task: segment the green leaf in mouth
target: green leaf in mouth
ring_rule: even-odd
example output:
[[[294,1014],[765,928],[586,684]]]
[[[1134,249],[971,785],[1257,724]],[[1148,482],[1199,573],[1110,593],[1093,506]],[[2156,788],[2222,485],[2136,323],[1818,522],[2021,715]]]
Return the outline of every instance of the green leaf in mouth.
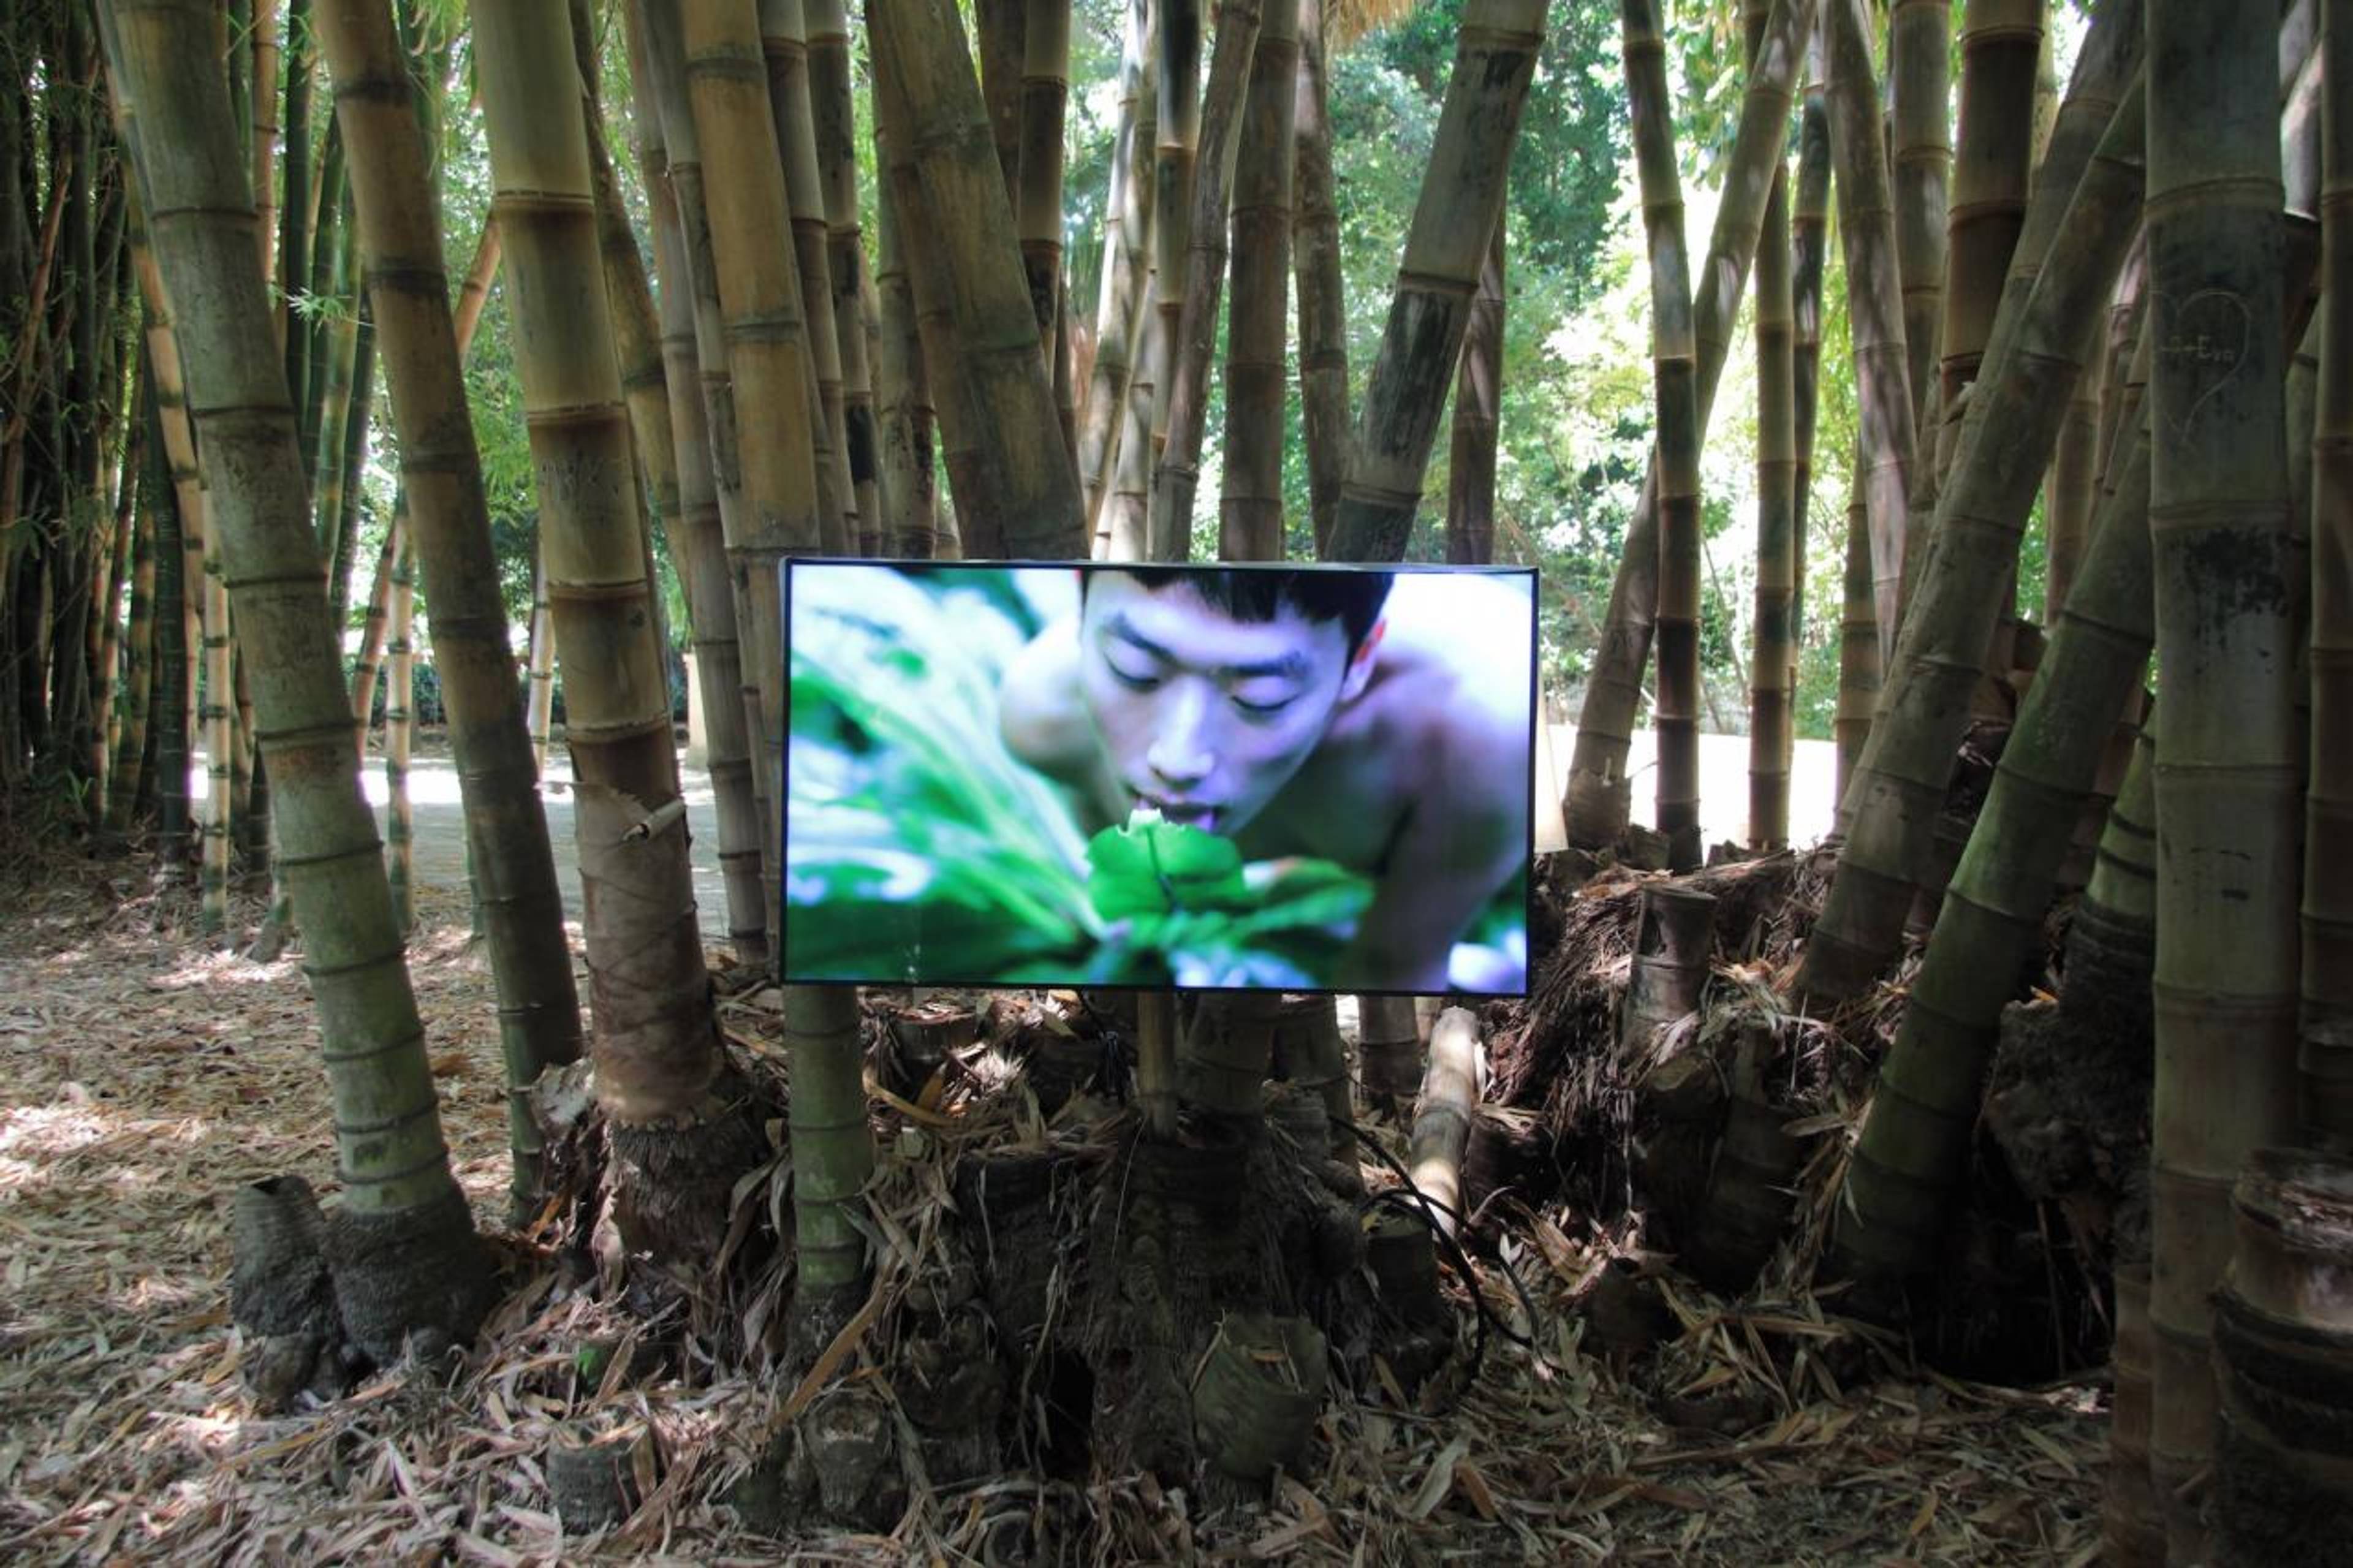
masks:
[[[1090,899],[1103,920],[1116,920],[1182,910],[1246,909],[1257,900],[1244,880],[1241,853],[1232,842],[1187,825],[1155,820],[1102,829],[1089,842],[1086,852],[1091,869],[1087,883]]]

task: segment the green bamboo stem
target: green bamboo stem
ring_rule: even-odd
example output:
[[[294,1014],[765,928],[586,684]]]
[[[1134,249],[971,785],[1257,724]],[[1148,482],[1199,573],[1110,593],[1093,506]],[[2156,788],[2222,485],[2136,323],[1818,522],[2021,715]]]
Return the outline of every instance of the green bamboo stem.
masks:
[[[1507,213],[1499,216],[1473,302],[1454,387],[1448,473],[1449,491],[1445,527],[1447,560],[1455,563],[1487,563],[1493,559],[1497,452],[1504,367]]]
[[[555,678],[554,632],[544,552],[535,538],[533,555],[533,584],[525,666],[526,675],[525,723],[536,774],[543,780],[552,732],[553,695]]]
[[[595,1089],[612,1137],[617,1220],[625,1243],[661,1259],[707,1258],[724,1235],[732,1184],[752,1155],[713,1021],[695,908],[678,771],[623,398],[600,272],[586,131],[568,20],[562,0],[534,0],[477,9],[473,46],[533,450],[542,484],[541,538],[556,648],[565,674],[566,738],[575,773],[575,826],[587,912],[584,924],[595,1023]],[[756,72],[749,81],[760,127],[768,123]],[[645,1162],[656,1158],[669,1166],[658,1179]]]
[[[1949,123],[1951,0],[1893,0],[1889,24],[1888,110],[1892,127],[1891,170],[1895,216],[1894,238],[1901,288],[1907,374],[1915,432],[1928,430],[1928,409],[1937,379],[1938,346],[1947,262],[1948,192],[1955,157]]]
[[[1947,236],[1947,284],[1943,301],[1940,374],[1947,420],[1953,417],[1961,391],[1976,379],[2028,205],[2033,150],[2033,101],[2047,0],[1967,0],[1960,32],[1962,59],[1958,130]]]
[[[132,540],[127,623],[121,639],[121,689],[123,695],[120,727],[115,735],[108,779],[105,822],[117,832],[129,827],[143,791],[142,767],[151,709],[154,705],[156,675],[155,597],[157,589],[156,510],[163,498],[148,494],[140,499]],[[151,464],[141,443],[142,471]],[[142,406],[152,405],[152,389],[142,397]]]
[[[892,553],[914,559],[952,553],[953,537],[942,535],[936,484],[935,442],[936,424],[907,260],[895,216],[896,205],[886,190],[877,201],[878,270],[881,334],[876,357],[877,386],[881,410],[881,458],[889,509],[883,537]]]
[[[2301,921],[2301,1088],[2305,1137],[2316,1144],[2341,1146],[2353,1137],[2353,306],[2345,305],[2353,283],[2353,100],[2328,93],[2322,116],[2323,277],[2310,489],[2310,739]],[[2322,74],[2336,82],[2353,80],[2353,6],[2341,0],[2325,0],[2321,32]]]
[[[732,460],[741,465],[742,496],[726,539],[732,574],[743,586],[738,635],[743,638],[747,699],[757,691],[756,738],[770,931],[779,931],[781,783],[786,736],[779,563],[789,550],[815,551],[824,543],[828,529],[827,489],[820,480],[823,416],[797,279],[784,242],[792,226],[782,152],[777,138],[756,19],[748,5],[728,0],[647,5],[649,36],[659,62],[664,39],[676,38],[696,146],[707,226],[708,257],[724,331],[723,362],[731,374],[732,409],[713,418],[714,441],[732,441]],[[665,129],[675,150],[680,137],[665,114]],[[721,468],[731,460],[729,448],[715,446]]]
[[[1932,1269],[1939,1257],[1947,1199],[1963,1171],[2004,1008],[2016,994],[2118,712],[2140,681],[2153,638],[2147,513],[2149,447],[2144,436],[2127,460],[2125,481],[2105,507],[2081,576],[2002,753],[1992,786],[1946,896],[1921,969],[1914,978],[1897,1041],[1883,1065],[1849,1174],[1833,1253],[1848,1271],[1881,1279],[1899,1279]]]
[[[1796,562],[1800,545],[1794,394],[1795,321],[1788,183],[1784,171],[1776,169],[1765,209],[1755,269],[1755,322],[1757,386],[1757,547],[1750,682],[1748,844],[1759,852],[1781,849],[1788,844],[1794,686]],[[1743,16],[1752,55],[1761,37],[1769,5],[1763,0],[1746,0]]]
[[[1225,458],[1220,479],[1220,555],[1229,560],[1278,560],[1284,554],[1282,460],[1285,440],[1286,358],[1298,58],[1297,22],[1302,0],[1265,0],[1242,107],[1232,199],[1231,305],[1226,363]]]
[[[364,615],[364,626],[352,679],[352,707],[358,735],[358,749],[364,757],[374,712],[390,616],[391,574],[408,528],[406,491],[396,494],[394,516],[380,547],[372,574],[368,601]]]
[[[359,786],[347,705],[301,470],[294,416],[281,374],[256,250],[241,138],[207,53],[213,16],[199,0],[121,0],[102,12],[110,57],[124,98],[172,133],[134,136],[166,293],[188,306],[179,321],[190,410],[212,463],[210,494],[227,589],[256,668],[256,707],[279,785],[277,816],[286,876],[307,942],[307,965],[333,1100],[341,1198],[332,1257],[345,1328],[369,1355],[390,1361],[414,1330],[465,1338],[488,1303],[489,1266],[449,1167],[424,1039],[369,808]]]
[[[1577,728],[1564,805],[1570,843],[1595,850],[1612,843],[1627,824],[1631,790],[1625,762],[1642,698],[1642,673],[1650,658],[1657,589],[1657,494],[1654,459],[1631,518],[1606,609]],[[1787,146],[1788,125],[1802,51],[1814,13],[1813,0],[1781,0],[1771,8],[1748,78],[1736,138],[1694,304],[1697,397],[1703,436],[1756,250],[1773,174]]]
[[[1296,140],[1294,262],[1299,327],[1298,372],[1313,535],[1319,558],[1328,546],[1351,458],[1345,280],[1342,272],[1335,178],[1333,170],[1324,37],[1325,0],[1299,0],[1300,72],[1295,113]]]
[[[289,342],[299,329],[308,340],[302,353],[306,372],[297,400],[302,452],[316,486],[322,429],[338,403],[337,380],[348,376],[348,367],[337,369],[350,340],[351,319],[343,304],[348,287],[343,244],[343,217],[346,204],[346,154],[340,132],[331,119],[322,139],[318,187],[312,194],[313,213],[302,293],[307,308],[290,321]]]
[[[657,324],[677,492],[674,561],[686,588],[718,827],[718,858],[725,888],[731,943],[740,963],[758,969],[771,962],[761,847],[765,822],[754,783],[735,590],[729,574],[697,341],[695,295],[669,161],[665,127],[649,86],[638,98],[637,132],[642,185],[651,212],[657,270],[662,280]],[[631,51],[633,77],[642,78],[642,48]]]
[[[976,447],[988,457],[998,488],[994,516],[966,515],[979,531],[962,540],[972,556],[1068,559],[1083,554],[1087,542],[1074,466],[1062,437],[1047,366],[1042,360],[1000,172],[987,167],[979,88],[955,12],[944,0],[873,0],[868,10],[879,76],[886,80],[885,110],[903,130],[903,150],[913,160],[923,213],[950,279],[953,320]]]
[[[849,472],[840,342],[835,321],[835,286],[831,276],[830,235],[823,178],[817,146],[802,0],[759,0],[759,40],[766,67],[770,106],[784,170],[793,250],[799,284],[798,293],[821,424],[817,439],[822,542],[828,550],[843,554],[854,550],[860,531],[855,486]]]
[[[1158,8],[1157,108],[1155,136],[1153,326],[1146,341],[1145,368],[1137,373],[1153,393],[1147,431],[1151,447],[1142,458],[1142,474],[1149,476],[1166,442],[1168,406],[1187,280],[1187,263],[1197,149],[1201,122],[1202,0],[1161,0]],[[1132,519],[1116,520],[1111,547],[1114,558],[1124,555],[1122,536],[1132,525],[1135,559],[1148,555],[1147,523],[1151,481],[1147,476],[1134,489],[1144,500]]]
[[[841,371],[846,443],[843,448],[852,484],[852,499],[860,526],[858,550],[868,554],[882,548],[883,519],[891,504],[879,455],[873,365],[863,313],[872,294],[861,238],[859,167],[848,21],[842,0],[807,0],[806,17],[815,140],[828,231],[828,271],[834,291],[833,312]]]
[[[1219,0],[1216,13],[1216,38],[1201,109],[1203,127],[1194,167],[1182,295],[1165,394],[1165,426],[1146,517],[1146,557],[1157,561],[1180,562],[1190,560],[1193,514],[1205,421],[1208,374],[1228,260],[1228,205],[1245,93],[1262,16],[1261,0]]]
[[[461,369],[500,252],[496,225],[486,225],[455,312],[451,308],[432,182],[434,151],[424,135],[407,60],[387,8],[332,3],[317,13],[320,42],[332,78],[337,119],[356,155],[350,163],[354,240],[380,341],[400,453],[401,488],[386,545],[393,556],[385,609],[390,630],[385,769],[395,803],[391,834],[396,901],[406,919],[413,879],[406,772],[413,711],[414,582],[421,568],[427,591],[427,623],[461,795],[470,879],[494,977],[508,1101],[512,1204],[525,1213],[542,1199],[542,1142],[527,1093],[544,1069],[577,1060],[582,1051],[579,1005],[535,763],[518,696],[480,466],[467,410]],[[365,423],[366,398],[353,396],[353,419]]]
[[[1801,110],[1797,169],[1791,208],[1791,287],[1794,335],[1791,367],[1791,402],[1794,447],[1790,642],[1793,666],[1787,683],[1793,696],[1799,685],[1797,665],[1803,655],[1805,588],[1812,527],[1824,263],[1827,256],[1830,169],[1828,110],[1819,84],[1809,84]]]
[[[1119,78],[1119,109],[1106,202],[1105,233],[1095,317],[1095,354],[1081,416],[1077,451],[1083,509],[1096,555],[1104,552],[1109,534],[1102,520],[1140,341],[1149,266],[1153,126],[1158,103],[1154,68],[1156,34],[1154,0],[1131,0],[1126,11]]]
[[[275,247],[273,319],[283,350],[287,383],[299,408],[305,387],[309,336],[292,313],[291,301],[304,285],[311,223],[313,147],[311,132],[312,66],[311,26],[313,0],[286,0],[288,47],[283,51],[282,163],[284,198],[277,210],[278,235]]]
[[[2295,827],[2301,769],[2289,648],[2303,568],[2291,559],[2285,492],[2282,235],[2275,37],[2228,11],[2177,0],[2151,0],[2148,7],[2147,249],[2158,346],[2147,395],[2154,440],[2151,521],[2165,722],[2157,763],[2158,915],[2154,998],[2158,1073],[2152,1126],[2153,1478],[2167,1508],[2169,1552],[2193,1562],[2204,1549],[2196,1496],[2184,1490],[2211,1456],[2215,1404],[2209,1298],[2231,1256],[2231,1186],[2251,1150],[2286,1141],[2295,1127],[2296,892],[2301,870]]]
[[[1658,750],[1656,813],[1659,830],[1667,837],[1670,869],[1695,868],[1700,852],[1698,765],[1700,554],[1699,450],[1701,438],[1691,286],[1672,132],[1672,111],[1656,0],[1621,0],[1621,41],[1650,260],[1656,451],[1658,456],[1657,694],[1654,716]]]
[[[1904,622],[1908,559],[1922,542],[1909,538],[1906,526],[1915,446],[1915,398],[1910,389],[1897,224],[1882,130],[1880,97],[1873,71],[1866,0],[1826,0],[1824,30],[1840,230],[1848,288],[1849,328],[1856,379],[1862,492],[1869,521],[1881,662],[1892,668],[1897,633]]]
[[[1838,684],[1833,720],[1835,752],[1833,798],[1845,800],[1863,761],[1883,683],[1868,512],[1862,496],[1860,463],[1846,507]]]
[[[1063,193],[1063,124],[1070,88],[1071,0],[1025,0],[1018,108],[1020,149],[1014,205],[1017,237],[1042,353],[1052,357],[1062,317],[1060,306],[1062,257]]]
[[[2048,465],[2073,381],[2080,374],[2137,216],[2142,191],[2142,100],[2136,82],[2084,172],[2044,266],[2021,300],[2014,289],[1997,321],[1984,375],[1999,377],[2004,396],[1970,398],[1951,485],[1938,500],[1934,562],[1922,577],[1853,792],[1844,796],[1852,821],[1837,875],[1795,983],[1815,996],[1851,996],[1869,986],[1900,943],[1904,917],[1922,876],[1988,644],[2004,604],[2034,490]]]
[[[713,500],[720,525],[723,563],[733,596],[741,686],[733,706],[740,709],[760,851],[764,934],[776,931],[781,885],[780,805],[772,785],[765,720],[764,659],[782,657],[775,640],[776,609],[754,596],[764,579],[745,555],[755,531],[746,515],[747,495],[726,310],[722,301],[701,147],[684,64],[681,14],[676,4],[647,4],[631,5],[628,35],[634,99],[658,114],[677,220],[679,264],[664,294],[682,294],[691,315]],[[793,475],[814,463],[813,446],[795,448]],[[813,468],[807,501],[809,526],[814,530]],[[782,482],[765,468],[764,483]]]
[[[1542,0],[1470,0],[1465,8],[1438,131],[1420,187],[1378,353],[1369,374],[1331,539],[1332,558],[1351,561],[1401,560],[1419,504],[1429,454],[1468,322],[1470,303],[1494,224],[1503,210],[1508,165],[1543,35]]]
[[[938,247],[918,245],[900,247],[931,411],[938,437],[940,462],[946,474],[958,553],[974,553],[998,547],[988,519],[997,514],[1000,481],[991,455],[980,443],[978,423],[973,412],[954,314],[954,283]],[[925,200],[914,153],[894,109],[895,93],[886,81],[878,82],[874,127],[877,161],[885,173],[885,196],[900,234],[912,223],[922,233]]]
[[[153,783],[160,875],[169,886],[184,881],[188,856],[188,759],[189,750],[188,654],[180,512],[161,419],[160,378],[153,374],[152,357],[142,345],[150,379],[159,384],[159,396],[149,403],[150,437],[142,484],[154,520],[154,691],[150,720],[154,732]]]
[[[230,607],[216,537],[218,528],[207,510],[203,560],[202,703],[199,717],[205,738],[207,785],[200,883],[200,927],[207,935],[225,936],[228,924],[228,885],[234,847],[232,813],[235,738],[234,655],[229,628]]]
[[[385,839],[386,870],[396,918],[404,935],[413,931],[415,922],[415,828],[409,775],[413,752],[415,689],[414,668],[414,547],[406,539],[395,557],[390,585],[385,681],[386,699],[383,766],[387,795]]]

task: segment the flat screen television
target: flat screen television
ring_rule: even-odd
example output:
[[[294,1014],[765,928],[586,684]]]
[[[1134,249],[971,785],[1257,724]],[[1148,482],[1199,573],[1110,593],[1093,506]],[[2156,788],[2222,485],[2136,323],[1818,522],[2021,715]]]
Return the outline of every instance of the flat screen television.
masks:
[[[1535,758],[1535,574],[1515,569],[791,561],[784,567],[788,705],[784,784],[783,974],[790,981],[958,986],[1161,987],[1525,995]]]

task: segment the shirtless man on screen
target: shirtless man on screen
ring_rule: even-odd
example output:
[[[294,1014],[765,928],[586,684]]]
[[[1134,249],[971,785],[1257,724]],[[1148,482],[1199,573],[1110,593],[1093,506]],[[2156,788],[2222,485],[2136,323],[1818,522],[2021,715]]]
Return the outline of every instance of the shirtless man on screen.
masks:
[[[1014,755],[1071,788],[1087,830],[1126,822],[1139,806],[1233,839],[1248,861],[1302,856],[1324,858],[1375,878],[1377,890],[1333,981],[1344,988],[1439,993],[1450,988],[1450,956],[1472,921],[1525,864],[1532,782],[1529,728],[1533,615],[1527,578],[1420,574],[1208,570],[1173,574],[1097,569],[1083,575],[1081,614],[1041,631],[1009,668],[1001,698],[1002,731]],[[1460,976],[1459,988],[1519,988],[1518,976]]]

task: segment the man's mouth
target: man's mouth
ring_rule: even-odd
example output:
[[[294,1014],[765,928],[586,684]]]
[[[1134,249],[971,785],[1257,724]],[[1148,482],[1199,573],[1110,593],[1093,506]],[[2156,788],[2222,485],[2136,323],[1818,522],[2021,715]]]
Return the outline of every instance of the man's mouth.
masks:
[[[1165,821],[1214,832],[1223,814],[1220,807],[1198,802],[1176,801],[1135,792],[1136,804],[1157,812]]]

